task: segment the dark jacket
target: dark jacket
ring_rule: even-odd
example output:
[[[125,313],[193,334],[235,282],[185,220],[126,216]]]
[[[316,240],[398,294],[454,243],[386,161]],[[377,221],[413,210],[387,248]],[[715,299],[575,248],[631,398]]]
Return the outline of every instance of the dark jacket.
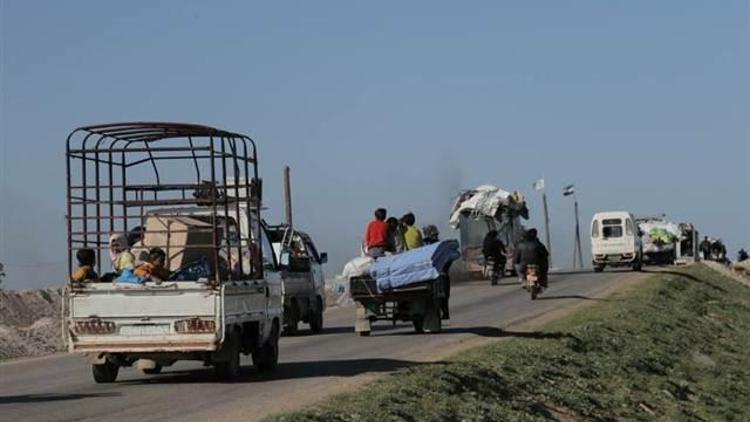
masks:
[[[504,244],[497,237],[491,236],[486,236],[483,242],[482,253],[485,257],[500,258],[504,257],[506,250]]]
[[[531,265],[546,266],[548,262],[549,253],[544,245],[538,240],[525,240],[516,247],[514,253],[514,263],[522,265]]]

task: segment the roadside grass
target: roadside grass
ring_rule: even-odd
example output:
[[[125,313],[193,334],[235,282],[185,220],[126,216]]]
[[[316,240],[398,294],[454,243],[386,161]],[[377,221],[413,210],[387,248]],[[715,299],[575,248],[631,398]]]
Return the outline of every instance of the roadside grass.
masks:
[[[611,296],[609,301],[598,303],[545,326],[542,331],[505,340],[466,352],[450,361],[413,367],[386,377],[358,391],[334,397],[325,403],[305,411],[272,417],[276,421],[356,421],[529,420],[750,420],[750,288],[727,278],[703,265],[692,266],[654,275],[633,289]]]

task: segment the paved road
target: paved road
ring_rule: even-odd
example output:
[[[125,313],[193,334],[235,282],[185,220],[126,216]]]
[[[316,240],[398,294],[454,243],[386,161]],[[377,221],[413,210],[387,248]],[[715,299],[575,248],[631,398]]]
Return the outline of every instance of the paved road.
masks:
[[[116,384],[94,385],[89,367],[81,357],[63,354],[42,358],[0,363],[0,419],[8,421],[129,420],[254,420],[272,413],[315,402],[333,393],[350,390],[379,374],[440,359],[450,353],[491,338],[515,335],[509,324],[538,317],[599,297],[616,285],[634,277],[630,272],[552,275],[550,288],[539,301],[531,302],[526,292],[508,278],[501,286],[491,287],[488,282],[469,282],[454,285],[451,300],[451,320],[441,334],[414,334],[411,325],[402,324],[395,327],[381,322],[369,338],[361,338],[353,333],[354,307],[331,308],[325,314],[325,333],[309,336],[303,329],[300,336],[282,338],[279,369],[272,375],[259,375],[253,371],[249,357],[242,361],[246,367],[241,382],[224,384],[214,378],[211,369],[192,362],[179,363],[159,375],[147,376],[132,368],[123,369]]]

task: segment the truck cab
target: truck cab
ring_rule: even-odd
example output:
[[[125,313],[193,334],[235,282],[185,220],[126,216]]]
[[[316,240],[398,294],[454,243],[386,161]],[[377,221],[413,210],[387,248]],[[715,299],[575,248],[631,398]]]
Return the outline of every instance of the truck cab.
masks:
[[[258,174],[255,141],[243,135],[205,126],[180,123],[134,122],[89,126],[76,129],[69,135],[66,149],[67,169],[67,211],[69,272],[73,273],[75,256],[83,249],[94,253],[94,277],[78,282],[71,278],[65,290],[62,313],[63,337],[69,351],[84,355],[92,365],[93,379],[100,384],[114,382],[121,368],[135,366],[147,374],[157,373],[178,360],[196,360],[215,368],[217,376],[230,380],[240,376],[240,354],[252,355],[254,367],[263,372],[277,367],[282,317],[282,285],[278,263],[261,217],[262,184]],[[156,249],[165,256],[161,269],[169,275],[163,279],[136,275]],[[121,270],[109,261],[126,252],[133,254],[135,263]],[[110,235],[129,238],[124,252],[116,250]]]
[[[283,290],[284,316],[284,327],[286,335],[295,335],[298,331],[299,321],[309,324],[312,332],[317,333],[323,330],[323,314],[326,306],[325,293],[325,278],[323,266],[327,261],[328,257],[326,252],[320,253],[312,239],[307,233],[294,229],[286,225],[268,226],[268,231],[277,260],[281,263],[281,274]]]
[[[638,271],[642,269],[643,255],[640,232],[631,213],[624,211],[597,212],[592,219],[591,228],[591,244],[594,270],[598,272],[603,271],[605,267],[618,267],[629,266]]]

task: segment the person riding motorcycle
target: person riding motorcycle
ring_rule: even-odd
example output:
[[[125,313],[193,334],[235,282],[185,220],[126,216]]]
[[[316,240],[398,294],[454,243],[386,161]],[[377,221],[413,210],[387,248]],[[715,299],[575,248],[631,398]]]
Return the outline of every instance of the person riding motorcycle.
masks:
[[[538,269],[539,281],[542,287],[547,288],[548,284],[547,278],[549,253],[547,249],[538,239],[537,234],[537,230],[532,228],[527,231],[524,240],[515,248],[514,255],[514,263],[519,270],[519,276],[524,276],[528,265],[536,265]]]
[[[487,263],[491,263],[492,266],[491,281],[494,282],[501,278],[504,272],[507,259],[505,258],[506,250],[504,245],[498,237],[498,231],[493,229],[487,233],[483,241],[482,253]]]

